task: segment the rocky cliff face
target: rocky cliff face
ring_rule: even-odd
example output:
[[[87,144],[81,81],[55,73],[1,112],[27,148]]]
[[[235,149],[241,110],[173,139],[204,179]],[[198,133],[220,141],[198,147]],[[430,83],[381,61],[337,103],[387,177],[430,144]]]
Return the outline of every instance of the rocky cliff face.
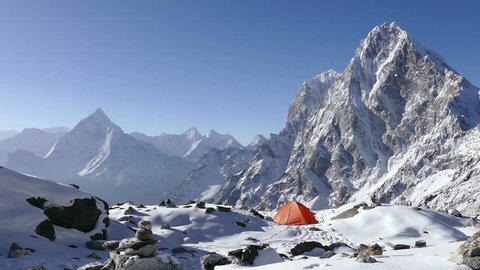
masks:
[[[303,84],[294,102],[290,108],[286,128],[255,149],[254,157],[241,172],[227,177],[221,189],[211,199],[215,201],[266,209],[276,208],[288,200],[297,200],[315,209],[338,206],[348,201],[378,199],[383,202],[423,204],[438,209],[455,208],[468,213],[477,213],[480,205],[478,174],[480,168],[479,159],[475,154],[480,150],[479,131],[480,110],[479,89],[472,85],[445,62],[441,57],[412,40],[407,33],[394,23],[386,23],[373,29],[361,43],[343,74],[326,72]]]

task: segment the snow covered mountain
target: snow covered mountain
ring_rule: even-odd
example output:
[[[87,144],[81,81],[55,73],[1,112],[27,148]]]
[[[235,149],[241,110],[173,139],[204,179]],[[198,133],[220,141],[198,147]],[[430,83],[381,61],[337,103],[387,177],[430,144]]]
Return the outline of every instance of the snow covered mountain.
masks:
[[[14,136],[20,133],[19,131],[15,130],[0,130],[0,140],[3,140]]]
[[[24,150],[32,152],[37,156],[42,157],[47,154],[54,144],[59,138],[65,134],[64,132],[48,132],[44,130],[33,128],[28,128],[13,136],[0,141],[0,164],[4,164],[7,160],[7,155],[14,152],[17,150]]]
[[[30,152],[18,151],[10,155],[7,163],[8,167],[19,171],[64,182],[80,184],[82,189],[111,201],[126,200],[132,200],[146,202],[158,202],[177,184],[186,178],[189,171],[193,168],[193,164],[180,158],[166,155],[148,143],[136,139],[124,133],[121,128],[114,124],[110,120],[101,109],[97,109],[93,114],[79,122],[74,128],[60,139],[46,156],[42,158],[37,157]]]
[[[412,40],[403,29],[394,23],[386,23],[374,28],[361,43],[342,75],[331,70],[321,74],[303,84],[290,108],[285,129],[254,150],[254,158],[238,173],[226,176],[222,188],[208,199],[212,201],[252,207],[258,205],[262,209],[274,209],[288,200],[297,200],[315,209],[339,206],[349,201],[372,200],[397,203],[426,205],[441,210],[456,208],[470,214],[480,214],[480,160],[476,154],[480,149],[479,131],[480,111],[479,89],[471,84],[446,63],[440,56]]]
[[[221,134],[211,129],[205,136],[199,133],[195,127],[193,127],[181,134],[164,134],[157,136],[150,136],[137,132],[131,133],[130,135],[135,138],[150,143],[166,154],[174,156],[183,157],[188,160],[194,162],[199,161],[201,157],[209,152],[213,149],[222,150],[229,147],[238,148],[244,147],[232,136],[228,134]]]

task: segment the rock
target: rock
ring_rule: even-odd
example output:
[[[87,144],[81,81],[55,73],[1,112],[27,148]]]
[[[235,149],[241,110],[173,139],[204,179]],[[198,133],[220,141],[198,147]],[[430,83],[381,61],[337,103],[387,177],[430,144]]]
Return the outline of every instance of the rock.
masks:
[[[103,241],[96,240],[93,240],[85,242],[85,247],[89,249],[96,250],[105,250],[104,245],[107,242]]]
[[[426,241],[424,240],[417,240],[415,243],[415,247],[420,248],[426,247]]]
[[[132,256],[120,254],[114,255],[115,269],[118,270],[182,270],[184,269],[180,263],[172,256],[167,254],[161,254],[155,257],[149,257],[145,258],[140,256]]]
[[[147,208],[142,204],[140,204],[135,207],[140,209],[143,208]]]
[[[161,229],[170,230],[171,228],[172,227],[168,224],[165,224],[161,226]]]
[[[205,202],[202,201],[202,202],[197,203],[195,207],[197,208],[204,209],[206,208],[206,206]]]
[[[102,257],[101,257],[95,253],[92,253],[88,255],[87,258],[90,258],[98,260],[102,259]]]
[[[470,218],[466,221],[465,226],[466,227],[476,227],[477,223],[478,223],[475,218]]]
[[[227,265],[232,263],[228,258],[219,254],[215,253],[211,253],[200,258],[201,269],[204,270],[214,270],[215,266],[223,265]]]
[[[74,245],[68,245],[68,247],[73,248],[78,248],[78,246]]]
[[[116,241],[117,240],[113,241],[107,241],[103,243],[103,248],[107,250],[112,250],[112,251],[117,249],[119,247],[120,243],[120,241]]]
[[[168,199],[164,201],[162,201],[159,205],[159,206],[163,206],[169,208],[173,208],[177,207],[175,203],[172,200]]]
[[[121,240],[119,246],[115,251],[116,253],[120,253],[128,255],[138,255],[144,257],[150,257],[154,255],[158,248],[160,244],[160,242],[153,240],[145,241],[141,241],[135,238],[130,238]]]
[[[218,206],[217,205],[217,210],[221,212],[231,212],[231,208],[230,207]]]
[[[174,248],[170,251],[175,254],[178,253],[188,253],[193,257],[195,257],[194,253],[196,253],[196,251],[194,250],[189,250],[183,247],[176,247],[178,248]]]
[[[373,258],[369,256],[363,255],[357,257],[357,261],[365,263],[375,263],[378,261]]]
[[[347,210],[339,214],[332,218],[333,219],[341,219],[350,218],[356,216],[358,213],[358,209],[359,209],[361,205],[355,205],[354,207]]]
[[[91,263],[83,266],[77,269],[78,270],[103,270],[104,264],[97,262],[93,262],[95,263]]]
[[[258,250],[262,250],[269,246],[267,245],[269,244],[265,244],[261,245],[250,245],[243,249],[234,250],[229,252],[228,255],[229,256],[233,258],[237,264],[242,265],[252,265],[255,259],[255,258],[258,254]]]
[[[142,220],[138,222],[138,228],[141,229],[148,230],[152,230],[152,223],[150,221]]]
[[[72,205],[67,207],[63,206],[51,206],[47,208],[43,213],[48,217],[52,224],[63,227],[68,229],[73,228],[83,232],[88,232],[92,230],[95,226],[98,218],[101,212],[97,207],[97,201],[94,197],[87,199],[75,199]]]
[[[316,227],[309,227],[308,229],[311,231],[320,231],[322,230]]]
[[[322,259],[333,257],[333,256],[337,254],[331,250],[327,251],[319,257]]]
[[[6,257],[11,258],[16,258],[20,256],[30,256],[32,255],[32,251],[29,249],[24,249],[20,247],[17,243],[12,243],[9,248],[8,256]]]
[[[311,251],[316,248],[320,248],[325,250],[326,251],[330,250],[328,246],[325,246],[318,242],[314,241],[310,241],[306,242],[303,242],[296,245],[290,251],[292,255],[293,256],[297,256],[309,251]]]
[[[458,250],[452,256],[449,260],[454,262],[458,264],[464,264],[468,266],[473,269],[478,270],[480,269],[480,232],[477,232],[458,248]]]
[[[129,221],[131,217],[132,216],[123,216],[119,218],[118,221]]]
[[[104,224],[107,229],[110,225],[110,218],[109,217],[105,217],[102,221]]]
[[[124,212],[124,215],[129,215],[137,213],[137,212],[133,207],[129,206]]]
[[[74,184],[70,184],[68,185],[76,189],[80,189],[79,185]]]
[[[236,225],[243,228],[246,227],[246,224],[242,222],[236,221],[238,222],[233,223]]]
[[[454,209],[450,209],[449,211],[448,209],[448,214],[452,215],[456,217],[462,217],[462,215],[458,210]]]
[[[135,236],[138,240],[143,241],[148,241],[153,239],[153,232],[151,230],[139,229],[138,231],[137,229]]]
[[[393,247],[394,251],[395,250],[410,249],[410,246],[405,244],[395,244]]]
[[[259,242],[259,240],[255,238],[251,237],[248,237],[244,239],[247,241],[255,242]]]
[[[253,215],[258,217],[262,219],[265,219],[265,217],[257,211],[255,209],[251,209],[250,211]]]
[[[35,232],[39,235],[45,237],[50,240],[53,241],[55,240],[56,236],[55,230],[51,222],[47,219],[42,222],[36,227]]]
[[[361,244],[359,248],[358,249],[358,255],[359,257],[366,256],[371,256],[382,255],[383,253],[383,248],[377,244],[375,244],[371,246]]]
[[[26,201],[33,206],[39,208],[43,210],[44,208],[44,204],[47,200],[43,198],[39,197],[29,197],[31,198],[27,198]]]
[[[103,229],[101,233],[97,233],[91,236],[90,237],[91,240],[105,240],[107,239],[107,235],[106,235],[107,233],[105,229]]]
[[[205,213],[208,213],[206,214],[214,212],[216,210],[213,208],[209,207],[205,209]]]

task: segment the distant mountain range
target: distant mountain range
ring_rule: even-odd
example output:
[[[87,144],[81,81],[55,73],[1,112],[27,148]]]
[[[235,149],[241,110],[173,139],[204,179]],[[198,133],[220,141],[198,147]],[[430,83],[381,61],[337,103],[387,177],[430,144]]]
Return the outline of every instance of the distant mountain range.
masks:
[[[6,140],[17,141],[15,152],[9,154],[6,167],[60,181],[77,183],[88,191],[111,200],[132,200],[140,202],[157,202],[168,196],[180,200],[199,199],[207,201],[261,209],[273,209],[290,200],[300,201],[313,209],[333,207],[349,202],[366,201],[420,205],[442,210],[455,208],[468,214],[480,214],[480,108],[479,89],[471,84],[435,53],[410,38],[406,32],[394,23],[385,23],[374,28],[360,44],[343,73],[330,70],[320,74],[302,84],[290,108],[285,128],[277,134],[272,134],[267,138],[258,135],[248,146],[242,146],[232,136],[219,134],[213,130],[202,136],[194,127],[179,135],[148,136],[141,133],[126,134],[99,109],[64,135],[55,138],[35,130],[39,147],[21,142],[19,134]]]

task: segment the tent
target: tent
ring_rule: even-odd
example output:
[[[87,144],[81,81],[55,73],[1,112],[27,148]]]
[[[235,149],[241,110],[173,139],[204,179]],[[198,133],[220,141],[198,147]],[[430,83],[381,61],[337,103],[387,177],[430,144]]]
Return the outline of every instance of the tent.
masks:
[[[278,211],[273,220],[279,224],[286,225],[301,225],[314,224],[319,223],[314,216],[308,208],[302,204],[294,201],[291,201],[281,207]]]

